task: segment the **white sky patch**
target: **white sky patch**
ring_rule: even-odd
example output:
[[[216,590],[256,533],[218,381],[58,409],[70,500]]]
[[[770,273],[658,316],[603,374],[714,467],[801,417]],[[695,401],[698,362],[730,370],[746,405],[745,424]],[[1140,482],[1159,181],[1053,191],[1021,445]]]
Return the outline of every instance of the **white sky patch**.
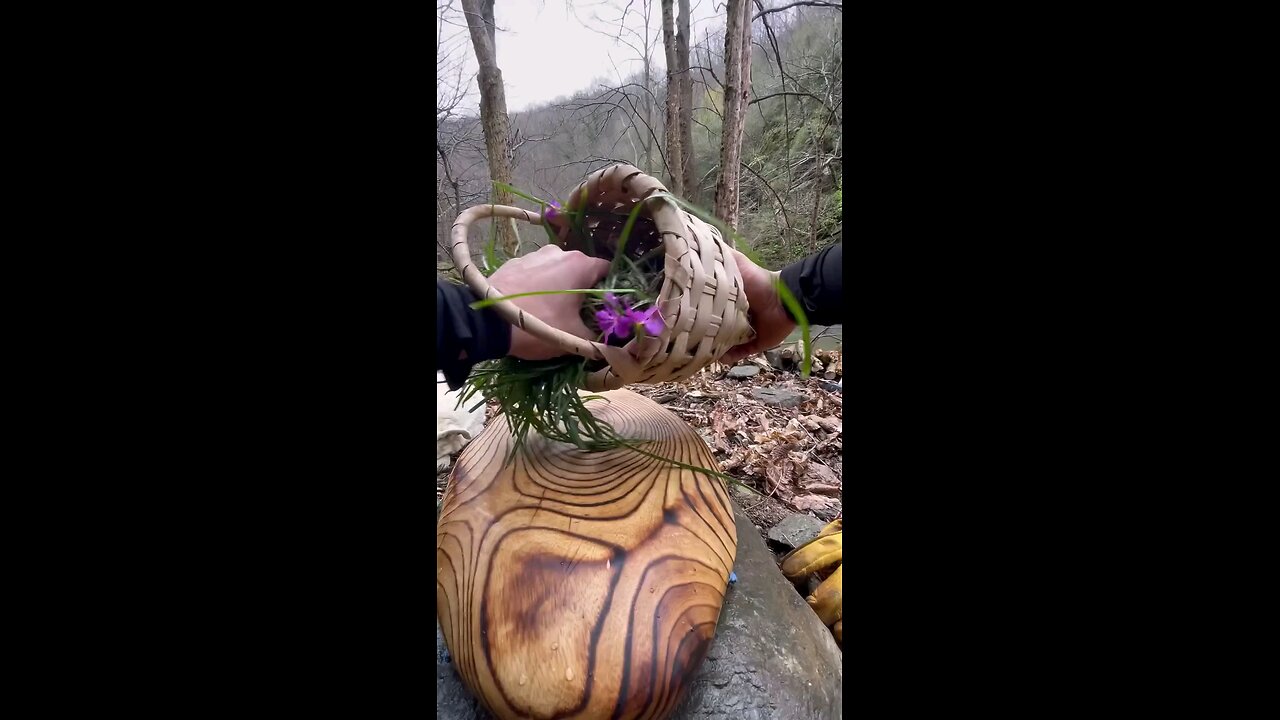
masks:
[[[639,53],[626,43],[639,47],[644,36],[643,0],[608,0],[601,2],[554,0],[495,0],[497,63],[503,75],[508,111],[517,112],[606,83],[617,85],[619,75],[624,77],[643,68]],[[459,109],[466,114],[478,112],[478,88],[473,77],[477,67],[467,28],[458,26],[464,22],[459,2],[455,1],[445,17],[454,24],[444,24],[440,54],[453,53],[463,61],[463,79],[471,78],[469,92]],[[724,28],[724,7],[716,7],[713,0],[691,0],[693,45],[702,40],[703,34]],[[665,73],[665,57],[662,42],[660,0],[651,0],[649,27],[654,73]],[[625,7],[626,26],[641,34],[623,33],[622,40],[616,38]]]

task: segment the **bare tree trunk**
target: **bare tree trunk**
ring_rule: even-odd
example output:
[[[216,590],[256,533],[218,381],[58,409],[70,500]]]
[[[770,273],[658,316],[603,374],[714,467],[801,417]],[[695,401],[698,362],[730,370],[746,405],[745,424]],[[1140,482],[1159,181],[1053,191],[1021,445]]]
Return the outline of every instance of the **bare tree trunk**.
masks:
[[[512,157],[509,139],[509,120],[506,108],[505,93],[501,72],[496,63],[496,27],[493,22],[493,0],[461,0],[479,67],[478,80],[480,91],[480,110],[491,180],[511,184],[512,178],[511,161]],[[509,219],[495,220],[498,244],[510,258],[518,254],[519,244],[518,234],[514,221]],[[495,189],[495,203],[513,204],[513,196],[508,192]]]
[[[665,134],[668,163],[670,167],[670,188],[675,194],[683,196],[683,169],[681,139],[678,77],[679,70],[674,33],[673,0],[662,0],[663,37],[667,70],[666,97],[666,117]]]
[[[651,4],[649,0],[645,0],[643,7],[644,28],[643,59],[644,66],[643,71],[645,94],[645,122],[650,129],[654,127],[653,118],[653,95],[652,66],[650,35]],[[646,172],[653,172],[652,152],[654,141],[651,130],[650,136],[644,139]]]
[[[720,172],[715,195],[715,215],[732,228],[737,229],[739,208],[739,181],[742,139],[745,126],[747,101],[750,84],[750,17],[748,0],[729,0],[726,32],[724,110],[720,160]]]
[[[652,92],[653,86],[651,74],[651,64],[646,56],[644,64],[643,77],[645,88],[644,102],[645,122],[649,128],[653,129],[653,96]],[[645,157],[645,172],[654,172],[652,157],[654,139],[651,133],[643,137]]]
[[[495,48],[495,59],[496,57],[496,23],[494,17],[494,0],[481,0],[481,12],[485,27],[488,31],[488,35],[491,47]]]
[[[677,54],[679,95],[679,123],[682,169],[682,186],[688,200],[696,201],[696,187],[693,179],[695,168],[693,157],[692,128],[692,113],[693,109],[692,90],[692,76],[690,70],[690,0],[679,0],[679,16],[677,22],[676,53]]]
[[[749,97],[752,85],[751,62],[753,53],[752,38],[752,18],[750,0],[743,0],[743,9],[742,46],[740,79],[742,88],[739,97],[739,112],[736,143],[739,157],[741,161],[741,149],[745,131],[745,125],[749,104]],[[735,190],[735,222],[733,226],[736,230],[736,218],[738,211],[736,201],[740,198],[739,194]]]

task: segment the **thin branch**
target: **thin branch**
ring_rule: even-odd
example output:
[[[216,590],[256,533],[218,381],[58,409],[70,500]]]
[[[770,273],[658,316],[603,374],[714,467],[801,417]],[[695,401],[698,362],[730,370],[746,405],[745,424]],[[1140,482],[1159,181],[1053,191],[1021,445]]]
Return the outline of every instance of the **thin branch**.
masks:
[[[756,98],[756,99],[749,101],[748,105],[752,105],[774,97],[783,96],[798,96],[809,97],[816,100],[825,107],[825,104],[822,99],[808,92],[799,92],[787,91],[785,92],[778,92]]]
[[[640,113],[633,103],[629,94],[610,87],[609,91],[616,92],[621,95],[631,107],[632,113],[630,117],[640,121],[647,131],[657,149],[664,167],[670,172],[664,152],[654,130]],[[600,99],[578,106],[580,109],[597,105],[611,105],[626,114],[626,109],[615,103]],[[601,97],[607,96],[609,92],[605,92]],[[631,126],[635,127],[634,119]]]
[[[580,164],[588,164],[600,162],[607,164],[635,164],[630,161],[618,159],[601,157],[597,156],[592,156],[584,160],[572,161],[563,164],[551,166],[547,169],[558,169]]]
[[[765,10],[752,17],[753,21],[771,13],[780,12],[794,7],[801,6],[824,7],[842,10],[842,5],[828,2],[824,2],[821,0],[804,0],[795,2],[782,6]]]
[[[783,216],[784,224],[784,231],[789,233],[791,229],[791,224],[785,206],[781,197],[768,181],[757,171],[745,162],[740,162],[740,165],[745,168],[758,178],[773,195],[777,202]]]
[[[715,80],[717,84],[723,86],[721,82],[715,72],[712,68],[699,65],[691,65],[689,70],[696,69],[702,70],[710,72],[712,76]],[[705,84],[705,74],[704,77],[704,86]]]
[[[697,118],[693,118],[693,122],[698,125],[704,128],[708,133],[710,139],[714,138],[715,134],[712,128],[703,123],[699,120]]]
[[[621,92],[623,88],[630,87],[634,87],[639,88],[650,96],[653,100],[653,102],[657,103],[659,98],[651,91],[638,83],[625,83],[615,88],[611,88],[607,86],[603,86],[601,87],[607,90],[613,90],[619,92]]]

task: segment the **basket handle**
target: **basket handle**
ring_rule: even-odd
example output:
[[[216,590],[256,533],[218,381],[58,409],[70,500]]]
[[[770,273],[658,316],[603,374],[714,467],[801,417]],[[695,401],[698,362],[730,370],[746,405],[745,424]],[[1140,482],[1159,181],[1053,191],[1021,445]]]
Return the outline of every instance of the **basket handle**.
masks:
[[[477,268],[471,258],[468,237],[469,225],[477,220],[489,217],[520,219],[534,225],[543,225],[542,215],[522,209],[503,205],[485,204],[471,207],[461,213],[452,227],[450,253],[465,283],[483,299],[497,298],[503,296]],[[514,326],[569,353],[593,360],[605,360],[600,345],[550,326],[532,315],[526,313],[509,301],[500,301],[491,306],[499,315]]]

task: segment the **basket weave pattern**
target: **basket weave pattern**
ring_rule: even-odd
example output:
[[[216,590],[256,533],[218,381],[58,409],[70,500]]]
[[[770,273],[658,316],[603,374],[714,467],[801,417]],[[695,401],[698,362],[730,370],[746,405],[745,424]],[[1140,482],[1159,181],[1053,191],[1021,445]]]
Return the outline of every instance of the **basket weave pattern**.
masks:
[[[502,318],[527,332],[570,353],[609,364],[588,376],[585,389],[594,391],[614,389],[633,383],[651,383],[688,378],[752,334],[747,317],[748,305],[743,289],[740,271],[719,230],[660,198],[647,202],[641,212],[652,220],[661,239],[665,256],[663,281],[657,302],[666,327],[659,336],[634,337],[624,347],[614,347],[574,336],[549,326],[507,301],[493,306]],[[596,171],[572,192],[564,211],[578,211],[585,203],[591,212],[615,214],[625,218],[636,204],[667,188],[631,165],[619,164]],[[501,297],[501,290],[493,288],[471,259],[468,241],[469,224],[484,217],[520,219],[535,225],[543,224],[543,216],[523,209],[496,205],[479,205],[463,211],[452,228],[450,251],[464,281],[483,298]],[[562,242],[570,231],[564,223],[550,223]]]

